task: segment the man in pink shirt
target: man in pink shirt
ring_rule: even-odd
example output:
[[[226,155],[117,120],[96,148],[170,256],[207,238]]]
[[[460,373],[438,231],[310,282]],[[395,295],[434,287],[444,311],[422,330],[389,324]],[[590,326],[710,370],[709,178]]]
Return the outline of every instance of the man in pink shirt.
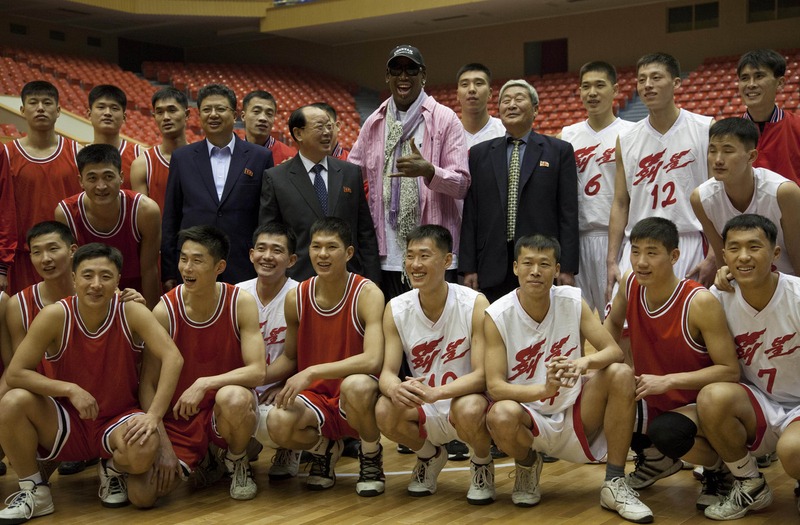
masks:
[[[390,53],[385,75],[392,94],[365,122],[347,161],[360,165],[369,189],[369,207],[376,229],[382,268],[381,287],[388,300],[411,289],[402,276],[407,233],[421,224],[434,224],[446,227],[457,241],[460,237],[462,202],[470,184],[466,141],[460,120],[452,110],[438,103],[424,92],[426,73],[424,59],[417,48],[401,44]],[[446,274],[446,280],[456,282],[457,262],[456,257]],[[452,251],[458,254],[458,245]]]

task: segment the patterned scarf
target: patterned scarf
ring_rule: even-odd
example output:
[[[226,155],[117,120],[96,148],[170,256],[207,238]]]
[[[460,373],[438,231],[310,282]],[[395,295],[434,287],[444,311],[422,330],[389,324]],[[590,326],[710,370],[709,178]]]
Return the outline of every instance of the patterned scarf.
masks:
[[[423,90],[407,112],[403,122],[398,121],[399,114],[393,99],[390,99],[387,109],[387,127],[389,131],[385,144],[384,179],[384,203],[389,219],[389,223],[396,233],[396,241],[404,252],[406,245],[406,236],[419,222],[421,214],[417,179],[406,177],[391,178],[387,175],[397,172],[396,159],[405,156],[411,155],[410,139],[412,141],[414,131],[423,120],[421,107],[428,96]]]

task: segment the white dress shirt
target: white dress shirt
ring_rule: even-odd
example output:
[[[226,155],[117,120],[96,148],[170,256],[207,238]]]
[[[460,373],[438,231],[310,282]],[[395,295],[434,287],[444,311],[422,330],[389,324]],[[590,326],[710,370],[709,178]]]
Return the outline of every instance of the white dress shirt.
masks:
[[[217,191],[218,199],[221,199],[227,178],[235,143],[235,135],[232,135],[230,142],[222,148],[213,145],[206,139],[215,186]]]

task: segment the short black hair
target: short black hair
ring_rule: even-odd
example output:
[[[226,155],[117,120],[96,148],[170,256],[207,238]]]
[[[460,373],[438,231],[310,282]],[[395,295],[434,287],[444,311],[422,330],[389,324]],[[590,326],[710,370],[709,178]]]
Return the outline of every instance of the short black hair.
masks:
[[[329,216],[318,220],[312,224],[310,231],[310,238],[313,238],[314,235],[318,233],[331,233],[337,235],[346,247],[352,246],[352,231],[348,223],[341,218]]]
[[[776,225],[769,219],[761,215],[755,214],[743,214],[734,217],[727,221],[722,232],[723,247],[727,240],[728,231],[739,231],[755,229],[761,229],[765,234],[772,248],[776,246],[778,231]]]
[[[651,240],[659,242],[665,247],[668,253],[678,248],[679,244],[679,234],[676,225],[671,221],[667,219],[659,217],[648,217],[637,222],[632,229],[630,236],[630,242],[633,243],[642,240]]]
[[[293,111],[288,120],[288,127],[293,140],[297,141],[294,132],[294,128],[304,128],[306,125],[306,118],[304,113],[304,109],[310,106],[303,106]]]
[[[334,122],[337,121],[337,114],[335,108],[329,104],[322,102],[316,102],[311,104],[310,103],[310,107],[314,107],[322,110],[326,112],[331,118]]]
[[[261,90],[257,90],[249,93],[244,97],[243,102],[243,111],[247,111],[246,110],[250,102],[254,98],[261,98],[270,101],[275,107],[277,112],[277,104],[276,100],[273,95],[266,91]]]
[[[54,233],[58,235],[65,243],[68,247],[76,243],[72,232],[68,226],[58,221],[44,221],[34,225],[27,231],[26,238],[26,243],[29,247],[32,241],[38,237]]]
[[[170,86],[158,90],[153,95],[151,99],[152,106],[155,110],[156,103],[162,100],[173,99],[181,106],[185,109],[189,108],[188,98],[184,92]]]
[[[424,239],[431,239],[439,250],[445,254],[453,252],[453,240],[452,235],[448,229],[442,226],[431,224],[426,224],[417,227],[410,231],[406,237],[406,247],[408,248],[412,241],[420,241]]]
[[[579,82],[583,82],[583,76],[589,72],[597,72],[605,74],[612,85],[617,83],[617,73],[615,67],[609,63],[604,61],[593,61],[585,64],[581,67],[579,75]]]
[[[78,267],[83,261],[98,258],[105,258],[111,261],[117,269],[118,273],[121,273],[123,264],[123,257],[120,251],[116,248],[104,243],[89,243],[78,248],[73,257],[73,264],[72,268],[73,272],[77,272]]]
[[[226,98],[233,112],[237,110],[237,101],[235,92],[225,85],[217,83],[209,84],[199,89],[197,97],[197,107],[200,108],[205,98],[218,95]]]
[[[709,138],[713,139],[717,137],[732,136],[738,139],[749,150],[756,149],[759,138],[759,128],[752,120],[739,117],[729,117],[716,122],[709,128]]]
[[[272,235],[285,236],[287,240],[287,249],[290,255],[294,254],[296,251],[297,240],[296,235],[292,229],[286,224],[276,221],[272,221],[261,225],[254,231],[252,241],[254,246],[255,246],[260,235],[265,234]]]
[[[737,66],[737,76],[741,75],[742,70],[747,66],[757,68],[760,66],[764,66],[773,72],[775,79],[786,75],[786,62],[783,56],[779,53],[771,49],[762,49],[750,51],[744,54],[740,59]]]
[[[57,88],[52,83],[41,80],[37,80],[26,83],[21,91],[21,99],[24,106],[27,96],[40,95],[48,96],[54,99],[57,104],[59,100],[59,93]]]
[[[117,148],[107,144],[91,144],[81,149],[76,156],[77,165],[80,173],[82,174],[84,167],[89,164],[111,164],[119,171],[121,171],[121,158]]]
[[[196,242],[206,248],[214,260],[215,263],[228,258],[231,244],[228,235],[219,229],[209,225],[198,225],[182,230],[178,232],[178,250],[180,251],[185,243],[188,241]]]
[[[561,251],[560,244],[556,238],[548,235],[539,234],[521,236],[515,244],[514,253],[515,261],[518,261],[520,255],[523,248],[540,251],[547,250],[553,250],[555,260],[557,264],[560,263]]]
[[[661,52],[658,52],[645,55],[639,59],[636,65],[637,76],[641,67],[651,64],[659,64],[664,65],[670,75],[674,78],[679,78],[681,73],[679,61],[669,54]]]
[[[471,71],[478,71],[483,73],[487,76],[487,81],[491,84],[492,77],[490,69],[486,66],[480,63],[475,62],[473,63],[469,63],[461,67],[458,71],[456,81],[460,83],[461,76],[465,73]]]
[[[122,107],[123,112],[126,112],[127,102],[127,97],[123,90],[116,86],[108,84],[102,84],[96,86],[90,91],[88,96],[89,108],[91,109],[94,103],[101,98],[109,98],[113,100]]]

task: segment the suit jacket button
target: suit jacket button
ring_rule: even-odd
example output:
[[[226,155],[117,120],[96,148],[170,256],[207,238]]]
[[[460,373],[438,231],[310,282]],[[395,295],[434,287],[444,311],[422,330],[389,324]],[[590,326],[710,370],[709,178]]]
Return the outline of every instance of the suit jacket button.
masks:
[[[223,214],[220,210],[217,214],[218,217],[222,217],[223,215]]]

